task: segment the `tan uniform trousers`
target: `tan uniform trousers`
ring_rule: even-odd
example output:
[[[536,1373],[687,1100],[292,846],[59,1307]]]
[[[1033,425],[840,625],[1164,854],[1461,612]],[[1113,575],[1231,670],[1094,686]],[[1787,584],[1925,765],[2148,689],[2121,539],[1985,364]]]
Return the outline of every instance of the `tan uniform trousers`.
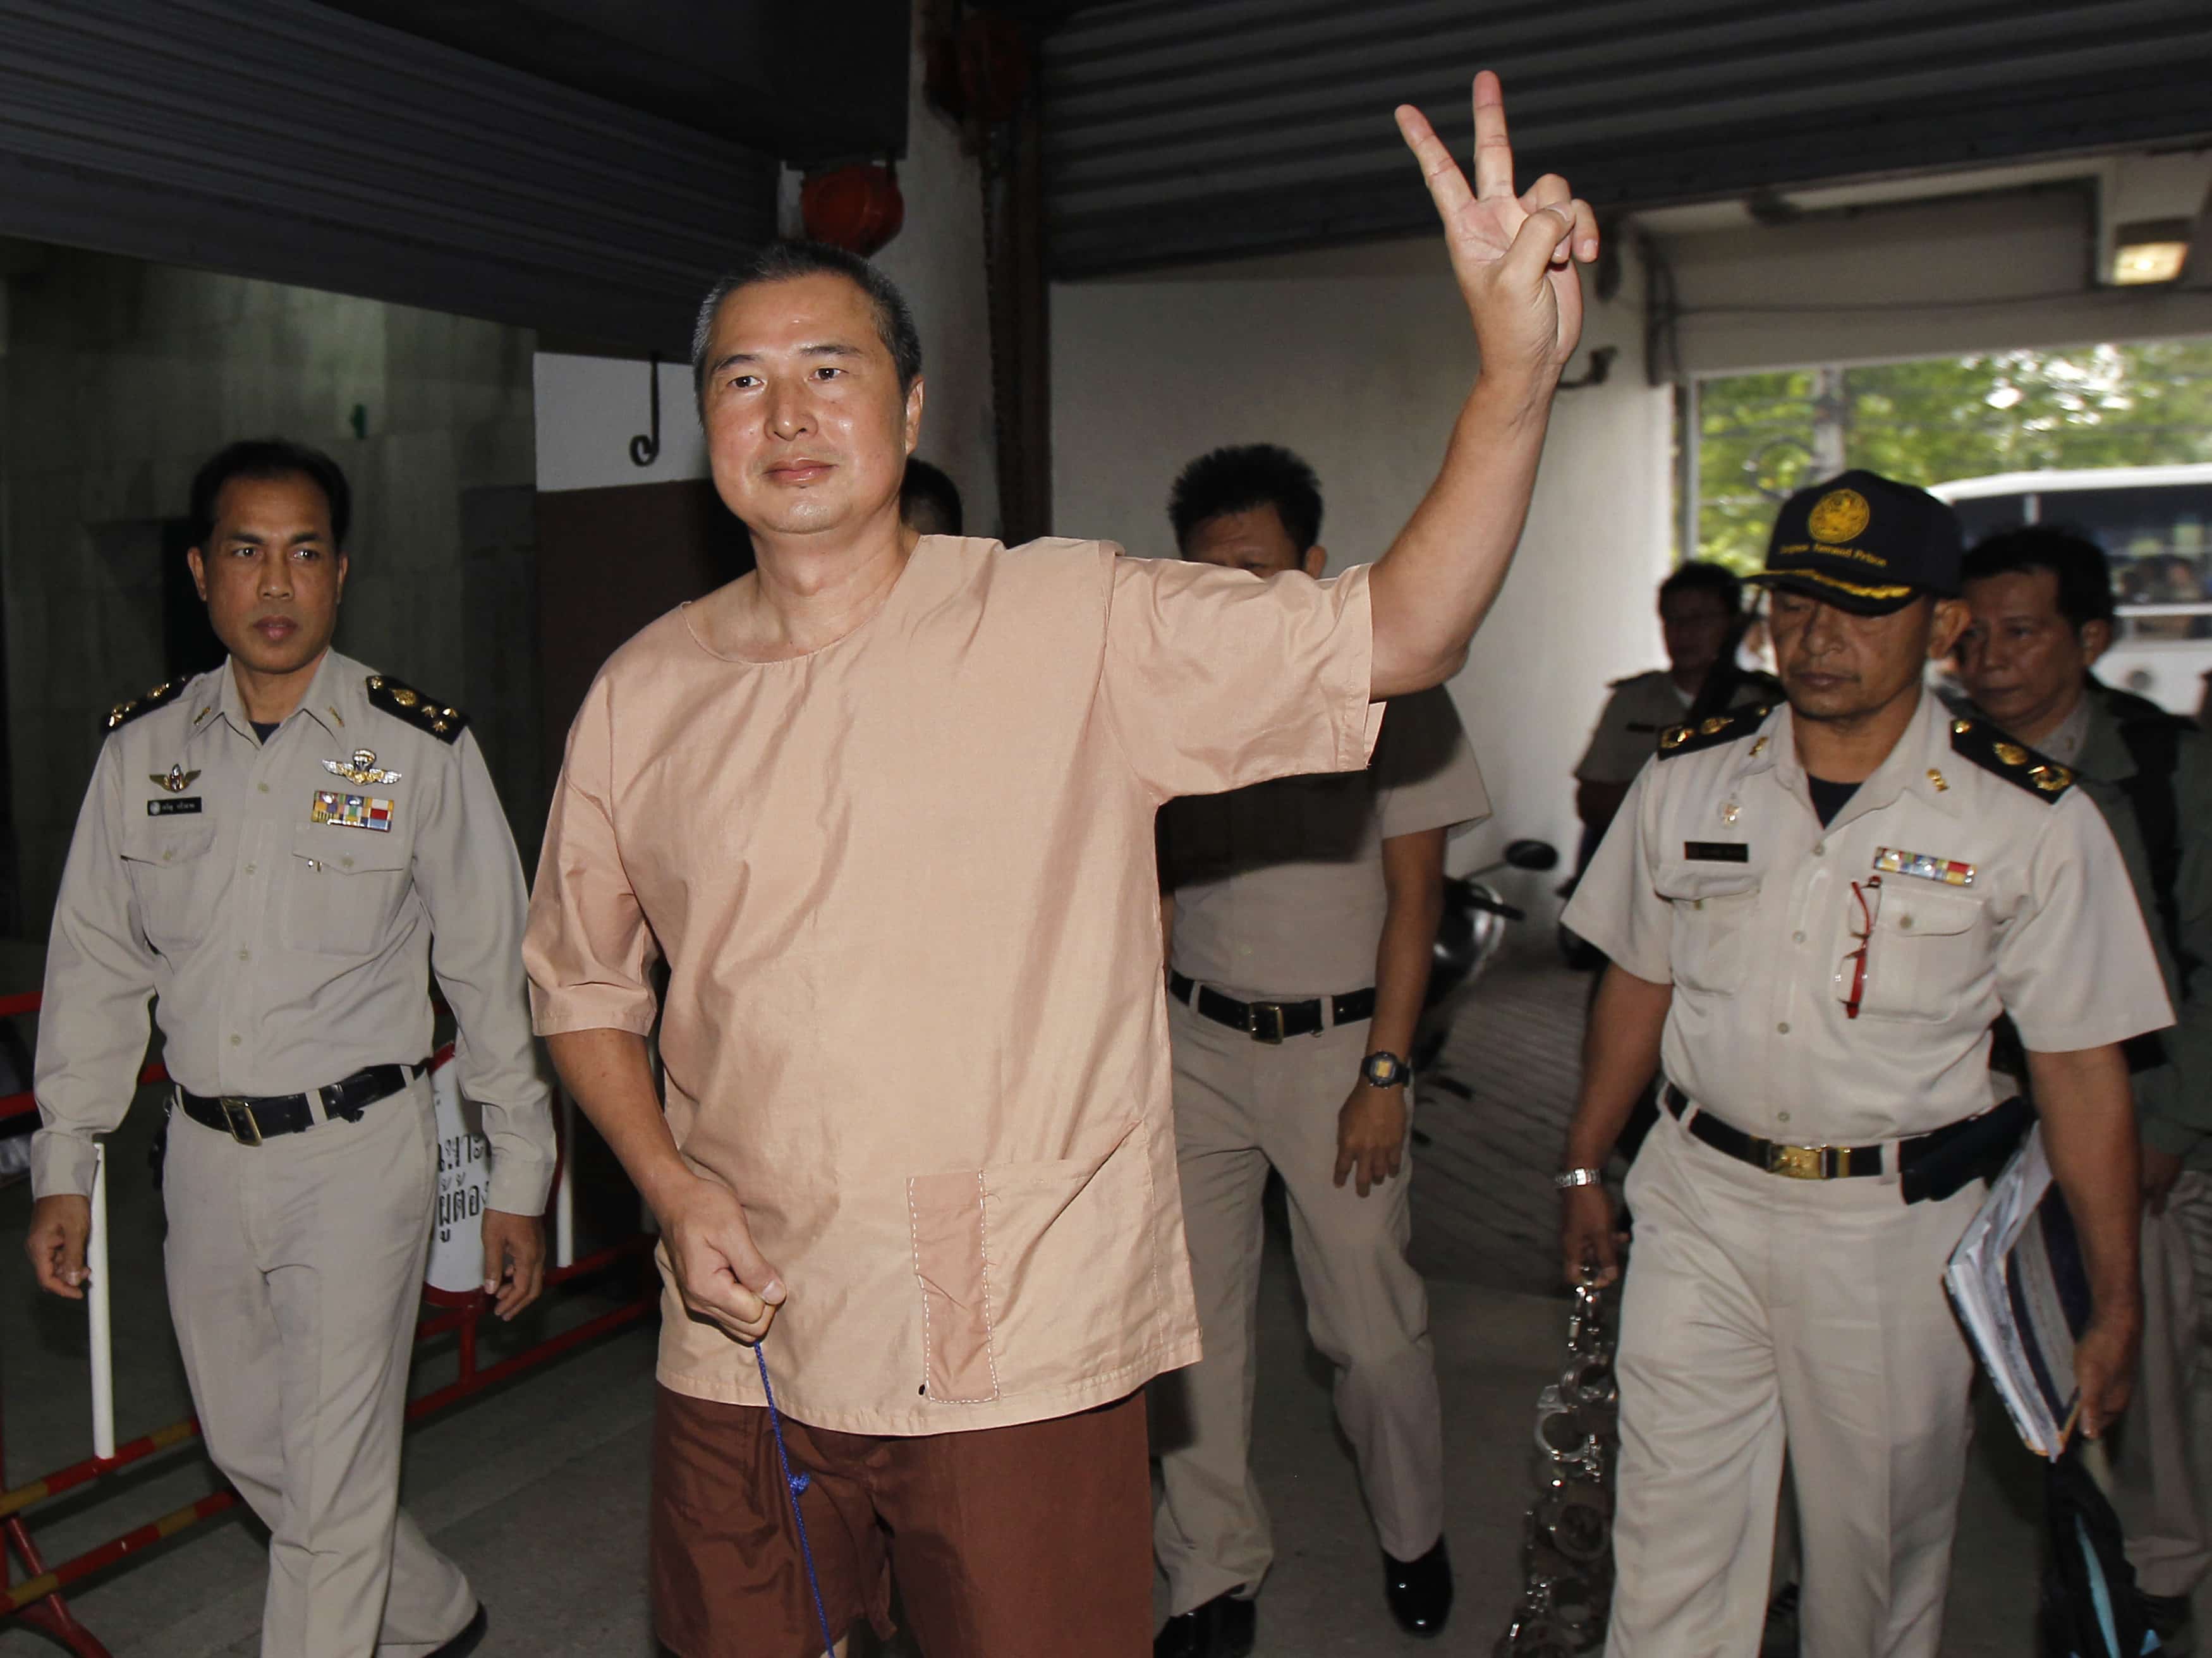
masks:
[[[1418,1558],[1435,1545],[1443,1529],[1441,1413],[1424,1283],[1405,1258],[1411,1230],[1407,1170],[1360,1198],[1353,1183],[1333,1185],[1339,1113],[1356,1080],[1370,1027],[1364,1021],[1269,1046],[1199,1016],[1170,999],[1179,1175],[1205,1357],[1152,1383],[1153,1438],[1163,1486],[1154,1517],[1154,1549],[1169,1583],[1169,1611],[1177,1615],[1232,1589],[1256,1589],[1273,1559],[1268,1520],[1249,1468],[1257,1291],[1263,1242],[1261,1198],[1270,1163],[1283,1175],[1310,1339],[1335,1368],[1334,1407],[1352,1449],[1382,1548],[1402,1559]]]
[[[1888,1177],[1802,1181],[1772,1176],[1693,1140],[1671,1114],[1661,1115],[1626,1182],[1636,1234],[1626,1274],[1618,1355],[1621,1441],[1614,1546],[1617,1580],[1607,1649],[1609,1658],[1741,1658],[1757,1650],[1770,1590],[1770,1564],[1785,1449],[1796,1484],[1800,1529],[1802,1658],[1933,1658],[1939,1643],[1966,1449],[1972,1361],[1941,1286],[1944,1263],[1984,1196],[1979,1182],[1942,1201],[1905,1206]]]
[[[2203,1372],[2198,1279],[2192,1266],[2188,1226],[2212,1224],[2212,1181],[2200,1174],[2185,1174],[2173,1189],[2163,1217],[2146,1215],[2142,1242],[2144,1308],[2142,1345],[2134,1397],[2118,1429],[2112,1496],[2140,1587],[2152,1594],[2182,1597],[2192,1593],[2212,1560],[2202,1500],[2195,1422],[2197,1388]]]
[[[406,1384],[434,1202],[437,1157],[428,1077],[368,1107],[357,1122],[335,1121],[253,1147],[173,1113],[163,1184],[169,1226],[166,1263],[173,1319],[210,1455],[272,1533],[261,1658],[420,1658],[457,1634],[472,1616],[476,1600],[460,1569],[430,1546],[398,1503]]]

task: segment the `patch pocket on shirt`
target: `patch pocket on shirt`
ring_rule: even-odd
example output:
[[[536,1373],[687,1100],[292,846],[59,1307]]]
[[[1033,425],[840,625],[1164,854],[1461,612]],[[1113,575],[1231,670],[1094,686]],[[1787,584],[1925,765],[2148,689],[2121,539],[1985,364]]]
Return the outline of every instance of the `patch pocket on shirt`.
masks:
[[[1869,955],[1861,1010],[1863,1017],[1935,1023],[1951,1017],[1984,965],[1979,931],[1983,905],[1976,899],[1933,888],[1932,884],[1892,877],[1886,881]]]
[[[394,843],[393,835],[323,824],[295,824],[284,903],[284,938],[288,947],[307,953],[361,958],[374,954],[385,941],[409,890],[410,846]]]
[[[1676,862],[1661,865],[1655,888],[1672,905],[1672,938],[1669,966],[1674,982],[1695,993],[1731,995],[1740,988],[1747,975],[1750,932],[1761,878],[1738,867]]]
[[[1155,1305],[1154,1215],[1149,1133],[1140,1121],[1116,1131],[1110,1145],[1089,1156],[910,1177],[908,1199],[915,1270],[923,1295],[926,1383],[928,1397],[940,1402],[981,1402],[1074,1383],[1118,1368],[1133,1331],[1150,1319]]]
[[[215,870],[209,854],[215,842],[216,825],[207,823],[170,823],[156,819],[144,824],[127,823],[119,850],[147,938],[161,954],[172,958],[202,936],[214,901]]]

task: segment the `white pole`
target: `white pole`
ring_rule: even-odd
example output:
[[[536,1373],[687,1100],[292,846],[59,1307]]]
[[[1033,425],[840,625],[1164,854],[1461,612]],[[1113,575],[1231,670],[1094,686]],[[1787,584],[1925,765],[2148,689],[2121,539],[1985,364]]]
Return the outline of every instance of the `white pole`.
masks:
[[[107,1193],[106,1144],[96,1143],[87,1266],[90,1281],[88,1293],[94,1448],[97,1458],[112,1457],[116,1449],[109,1283],[109,1244],[106,1197]]]
[[[574,1179],[575,1149],[575,1108],[573,1102],[563,1090],[560,1095],[560,1120],[561,1166],[555,1193],[555,1234],[554,1266],[563,1269],[574,1263]]]

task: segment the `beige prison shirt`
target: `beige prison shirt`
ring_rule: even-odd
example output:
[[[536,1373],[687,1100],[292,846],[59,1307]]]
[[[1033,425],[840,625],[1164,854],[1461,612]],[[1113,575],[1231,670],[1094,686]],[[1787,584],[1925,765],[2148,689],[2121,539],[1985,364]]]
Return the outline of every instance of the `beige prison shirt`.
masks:
[[[148,1041],[147,999],[154,997],[169,1074],[194,1094],[266,1096],[305,1092],[373,1064],[418,1062],[430,1056],[432,969],[457,1019],[460,1090],[480,1105],[493,1156],[488,1202],[514,1214],[541,1213],[555,1163],[549,1092],[532,1039],[520,950],[527,899],[514,841],[474,738],[459,721],[445,735],[371,704],[369,667],[330,651],[295,709],[263,744],[255,736],[228,663],[188,681],[178,695],[114,728],[101,748],[64,871],[49,944],[33,1086],[45,1124],[32,1146],[36,1193],[89,1192],[95,1139],[123,1121]],[[381,804],[386,829],[314,820],[318,794],[359,798],[363,822]],[[366,749],[392,781],[354,782],[325,767]]]
[[[1659,734],[1683,720],[1691,705],[1666,671],[1652,671],[1613,683],[1610,695],[1574,775],[1580,781],[1629,784],[1656,750]],[[1730,708],[1764,703],[1773,695],[1767,683],[1747,678],[1741,683],[1730,700]]]
[[[1391,702],[1370,764],[1362,772],[1282,779],[1224,793],[1174,800],[1160,814],[1161,851],[1175,901],[1172,962],[1177,971],[1241,1000],[1295,999],[1353,992],[1375,984],[1377,947],[1389,907],[1381,854],[1384,839],[1441,828],[1455,835],[1488,817],[1491,808],[1476,761],[1448,692],[1441,687]]]
[[[1637,977],[1674,987],[1661,1054],[1665,1074],[1704,1108],[1739,1129],[1794,1145],[1868,1144],[1920,1133],[1983,1110],[1994,1102],[1987,1055],[1992,1023],[2008,1011],[2031,1050],[2067,1051],[2117,1042],[2172,1022],[2165,986],[2120,853],[2098,807],[2076,786],[2055,794],[2034,787],[2027,765],[1991,771],[1954,749],[1951,714],[1928,692],[1894,750],[1824,829],[1812,805],[1786,703],[1735,738],[1647,763],[1563,915],[1563,923]],[[1881,874],[1858,1018],[1846,1011],[1858,907],[1851,888]],[[1969,885],[1879,869],[1883,850],[1972,866]]]
[[[680,609],[643,629],[603,667],[575,720],[552,810],[526,947],[539,1031],[653,1028],[654,958],[669,969],[659,1032],[670,1130],[689,1163],[731,1187],[791,1292],[766,1346],[781,1406],[804,1422],[834,1430],[902,1435],[987,1428],[1059,1416],[1120,1398],[1200,1352],[1176,1175],[1152,827],[1163,799],[1291,774],[1361,767],[1373,742],[1367,576],[1267,580],[1201,564],[1127,559],[1103,544],[1042,540],[1012,552],[990,540],[924,537],[878,612],[843,640],[796,660],[751,663],[711,653]],[[686,1315],[668,1290],[658,1378],[693,1397],[760,1403],[752,1351]]]

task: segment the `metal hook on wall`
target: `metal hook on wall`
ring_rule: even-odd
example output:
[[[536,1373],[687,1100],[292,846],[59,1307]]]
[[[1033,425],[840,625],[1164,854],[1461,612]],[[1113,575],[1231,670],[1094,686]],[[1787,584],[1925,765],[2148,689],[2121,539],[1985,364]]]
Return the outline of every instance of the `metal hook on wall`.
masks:
[[[654,465],[660,451],[660,402],[658,373],[661,360],[658,352],[649,353],[650,404],[650,429],[648,434],[635,435],[629,440],[629,454],[634,464],[641,468]]]

